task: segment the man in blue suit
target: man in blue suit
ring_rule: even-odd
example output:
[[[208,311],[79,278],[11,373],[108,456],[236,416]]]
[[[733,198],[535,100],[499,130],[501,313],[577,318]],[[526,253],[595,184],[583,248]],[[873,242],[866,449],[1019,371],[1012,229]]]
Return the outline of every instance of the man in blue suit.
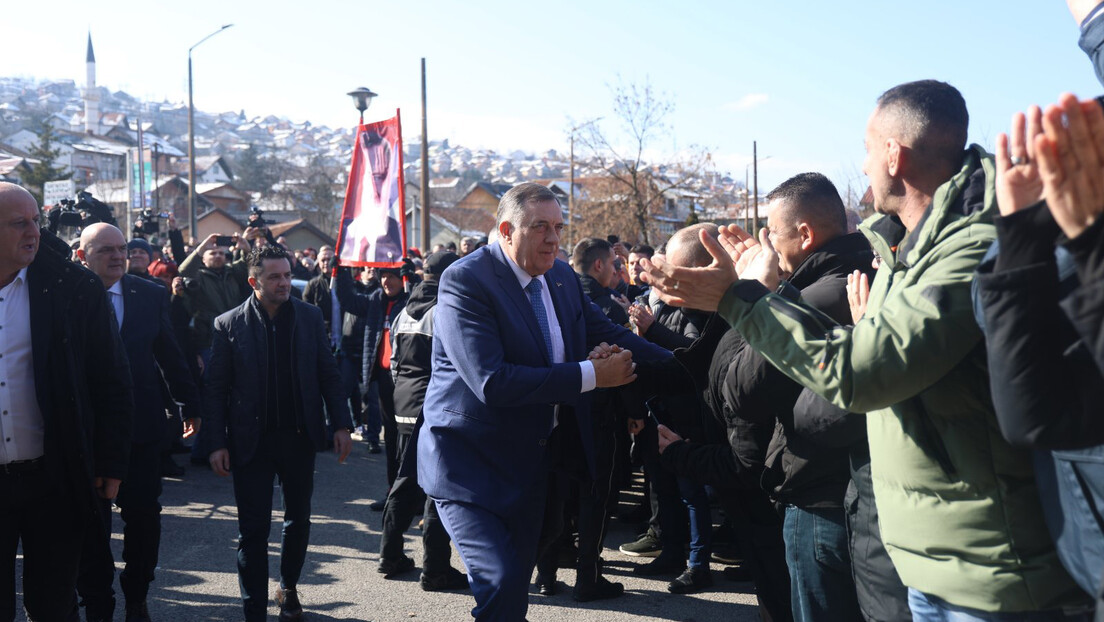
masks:
[[[438,507],[441,519],[465,562],[476,603],[472,613],[476,620],[517,622],[524,619],[545,501],[547,469],[570,457],[562,455],[564,447],[581,446],[589,467],[593,470],[593,444],[589,392],[595,388],[620,386],[635,380],[633,355],[642,360],[666,359],[671,354],[614,325],[585,296],[574,270],[556,257],[564,224],[558,199],[544,186],[524,182],[504,194],[497,211],[497,242],[465,256],[442,274],[436,317],[433,370],[424,405],[425,424],[418,445],[418,479]],[[602,343],[618,344],[624,351],[600,360],[586,360],[591,349]]]
[[[126,565],[120,576],[120,585],[126,598],[127,622],[144,622],[150,620],[146,605],[146,597],[157,565],[160,536],[161,453],[167,422],[163,383],[167,382],[172,398],[184,405],[184,413],[190,428],[199,412],[199,395],[169,320],[169,293],[162,285],[126,273],[127,243],[119,229],[105,222],[85,227],[77,253],[80,260],[104,282],[129,361],[134,387],[134,411],[129,468],[116,500],[125,523],[123,557]],[[111,620],[115,605],[112,588],[114,564],[110,547],[111,519],[110,500],[103,499],[99,510],[105,528],[86,538],[78,587],[88,620]]]

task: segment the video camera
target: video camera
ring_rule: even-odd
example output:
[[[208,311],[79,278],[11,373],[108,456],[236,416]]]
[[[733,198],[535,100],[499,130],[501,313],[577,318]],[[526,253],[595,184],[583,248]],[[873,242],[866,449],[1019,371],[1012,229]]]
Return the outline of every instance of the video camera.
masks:
[[[133,227],[133,234],[138,236],[154,234],[159,232],[160,228],[160,220],[169,218],[170,214],[166,212],[154,213],[151,209],[147,208],[142,210]]]
[[[98,222],[102,222],[117,226],[112,207],[96,199],[89,193],[85,191],[79,191],[76,200],[64,199],[47,211],[47,229],[56,234],[61,227],[82,228]]]

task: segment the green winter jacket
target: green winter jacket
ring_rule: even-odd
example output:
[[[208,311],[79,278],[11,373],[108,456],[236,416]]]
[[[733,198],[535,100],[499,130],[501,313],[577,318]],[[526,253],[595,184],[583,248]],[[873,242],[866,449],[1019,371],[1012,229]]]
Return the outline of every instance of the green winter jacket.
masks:
[[[841,327],[814,310],[769,293],[756,281],[738,281],[721,301],[719,312],[749,343],[786,374],[841,407],[856,412],[866,412],[874,489],[883,540],[902,581],[908,586],[961,607],[1002,612],[1042,610],[1080,604],[1085,598],[1061,566],[1043,520],[1029,452],[1012,448],[1001,436],[990,399],[983,336],[974,319],[970,291],[974,271],[996,236],[991,220],[996,210],[994,160],[979,147],[970,146],[961,171],[935,191],[932,203],[913,233],[907,236],[898,219],[882,216],[871,217],[860,227],[881,259],[864,317],[852,328]]]

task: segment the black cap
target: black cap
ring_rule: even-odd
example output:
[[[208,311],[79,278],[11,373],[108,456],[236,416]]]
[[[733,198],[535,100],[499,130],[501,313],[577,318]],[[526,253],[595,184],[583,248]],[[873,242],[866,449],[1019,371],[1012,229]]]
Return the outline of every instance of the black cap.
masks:
[[[448,251],[438,251],[429,255],[423,262],[423,270],[426,275],[440,276],[447,267],[459,259],[458,254]]]

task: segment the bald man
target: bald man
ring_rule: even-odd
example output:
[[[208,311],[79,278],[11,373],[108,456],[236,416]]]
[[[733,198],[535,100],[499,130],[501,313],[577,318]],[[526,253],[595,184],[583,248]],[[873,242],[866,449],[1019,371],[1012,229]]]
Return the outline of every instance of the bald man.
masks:
[[[126,622],[144,622],[150,620],[146,604],[146,596],[157,564],[160,534],[161,455],[167,424],[163,384],[167,383],[169,398],[183,404],[186,436],[198,423],[199,395],[169,320],[170,295],[164,287],[140,276],[126,273],[128,244],[119,228],[98,222],[83,229],[77,255],[80,261],[101,279],[111,302],[130,366],[135,405],[129,467],[116,501],[125,525],[123,556],[126,565],[120,576],[120,585],[126,600]],[[99,506],[102,529],[92,528],[85,543],[78,587],[87,620],[111,620],[115,607],[113,588],[114,562],[110,548],[111,520],[110,500],[103,499]]]
[[[113,499],[127,470],[133,402],[131,379],[126,358],[100,278],[68,260],[69,246],[50,233],[39,230],[40,213],[35,200],[23,187],[0,182],[0,545],[5,562],[0,563],[0,621],[14,621],[16,608],[14,572],[17,544],[22,541],[24,606],[31,620],[75,620],[78,565],[86,527],[99,499]]]

